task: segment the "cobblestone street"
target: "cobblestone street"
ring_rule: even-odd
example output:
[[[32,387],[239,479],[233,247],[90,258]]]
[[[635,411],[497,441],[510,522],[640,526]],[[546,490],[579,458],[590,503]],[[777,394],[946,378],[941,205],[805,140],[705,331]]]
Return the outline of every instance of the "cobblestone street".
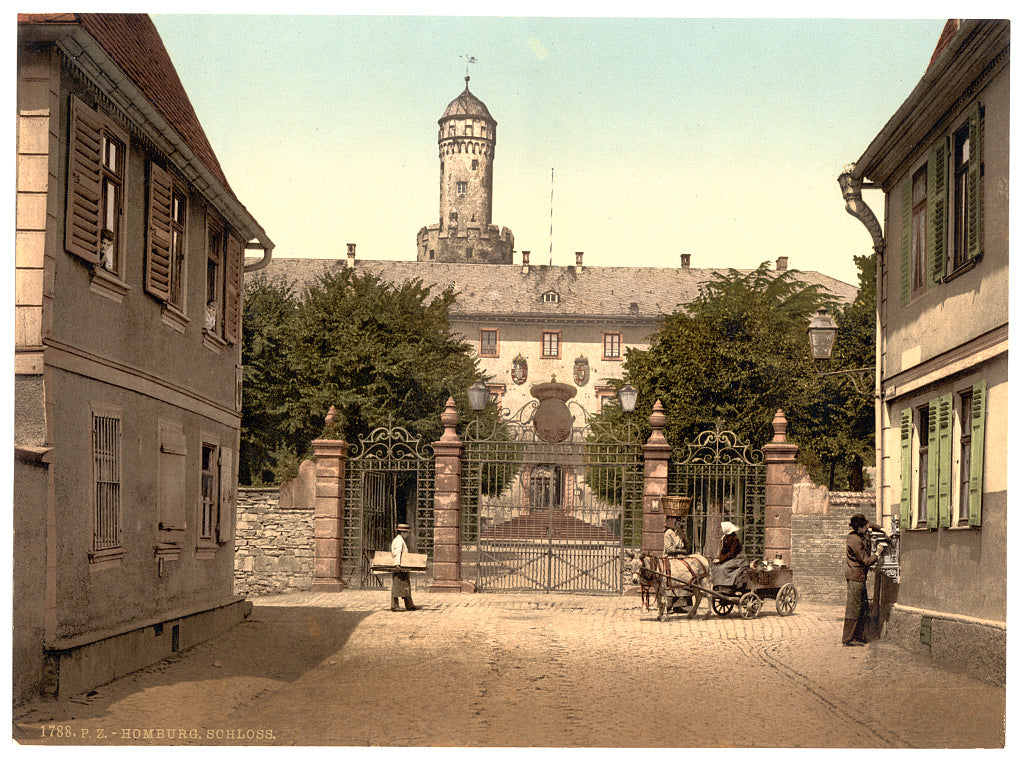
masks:
[[[224,636],[62,704],[41,702],[15,710],[14,739],[28,744],[252,744],[291,745],[914,748],[1002,747],[1006,691],[933,666],[927,661],[881,642],[850,649],[839,645],[842,609],[801,601],[792,617],[778,617],[771,599],[758,619],[706,616],[707,603],[694,621],[678,615],[663,624],[639,607],[638,598],[533,594],[442,595],[416,591],[420,611],[391,613],[386,592],[353,591],[334,594],[304,593],[257,598],[249,619]]]

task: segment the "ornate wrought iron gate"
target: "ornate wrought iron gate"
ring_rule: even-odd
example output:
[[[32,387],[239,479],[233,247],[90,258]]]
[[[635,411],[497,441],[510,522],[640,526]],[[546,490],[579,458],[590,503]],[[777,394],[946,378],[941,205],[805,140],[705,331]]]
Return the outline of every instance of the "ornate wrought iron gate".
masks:
[[[739,442],[735,433],[721,430],[719,424],[715,430],[706,431],[674,450],[669,466],[669,494],[693,497],[692,509],[684,525],[692,548],[710,558],[718,555],[721,545],[721,523],[728,520],[740,528],[739,535],[744,551],[751,560],[763,557],[766,498],[766,470],[763,454],[746,443]]]
[[[465,433],[462,484],[463,577],[474,582],[479,590],[536,590],[574,592],[621,592],[622,583],[623,544],[640,546],[643,468],[638,429],[629,424],[589,423],[584,409],[572,401],[566,409],[572,411],[562,440],[551,441],[551,432],[535,426],[538,403],[533,400],[516,413],[488,423],[478,419],[470,423]]]
[[[430,554],[433,546],[433,509],[434,465],[432,449],[413,436],[403,427],[389,426],[375,429],[365,438],[349,446],[345,478],[345,515],[343,541],[342,576],[352,586],[358,580],[360,588],[383,588],[386,582],[369,572],[374,551],[389,550],[398,522],[407,522],[411,527],[409,542],[410,551]]]

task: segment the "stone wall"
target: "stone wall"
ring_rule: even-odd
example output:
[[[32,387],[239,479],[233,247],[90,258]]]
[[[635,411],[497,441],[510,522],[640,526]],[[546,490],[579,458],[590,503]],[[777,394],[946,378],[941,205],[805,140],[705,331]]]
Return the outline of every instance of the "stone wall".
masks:
[[[860,512],[870,519],[875,517],[875,496],[873,492],[829,492],[826,488],[807,482],[798,482],[793,488],[792,543],[792,567],[794,571],[794,581],[800,597],[844,606],[846,597],[845,568],[845,540],[849,530],[849,517]]]
[[[238,495],[236,525],[235,592],[245,596],[252,596],[311,589],[313,577],[314,541],[314,513],[311,507],[280,507],[282,490],[239,487]]]

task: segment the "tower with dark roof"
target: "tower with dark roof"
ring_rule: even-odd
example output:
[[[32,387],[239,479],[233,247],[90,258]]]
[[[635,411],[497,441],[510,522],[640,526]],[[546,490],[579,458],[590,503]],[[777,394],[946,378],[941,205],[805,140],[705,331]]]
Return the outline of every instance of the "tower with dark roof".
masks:
[[[421,229],[417,237],[417,260],[422,261],[511,264],[514,244],[512,233],[506,228],[499,230],[492,222],[493,163],[496,140],[496,123],[484,103],[470,92],[468,75],[464,91],[450,102],[439,120],[440,200],[438,222]]]

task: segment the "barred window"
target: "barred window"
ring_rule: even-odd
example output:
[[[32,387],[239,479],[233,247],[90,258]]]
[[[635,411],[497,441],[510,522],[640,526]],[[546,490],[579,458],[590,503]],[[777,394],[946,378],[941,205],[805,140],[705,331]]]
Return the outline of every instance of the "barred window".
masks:
[[[218,450],[216,446],[204,443],[202,448],[201,481],[201,487],[202,507],[200,523],[200,538],[214,540],[219,522],[219,488],[220,480],[217,454]]]
[[[121,421],[119,414],[94,411],[92,415],[92,438],[94,493],[93,520],[93,551],[101,551],[119,548],[121,544],[120,460]]]

